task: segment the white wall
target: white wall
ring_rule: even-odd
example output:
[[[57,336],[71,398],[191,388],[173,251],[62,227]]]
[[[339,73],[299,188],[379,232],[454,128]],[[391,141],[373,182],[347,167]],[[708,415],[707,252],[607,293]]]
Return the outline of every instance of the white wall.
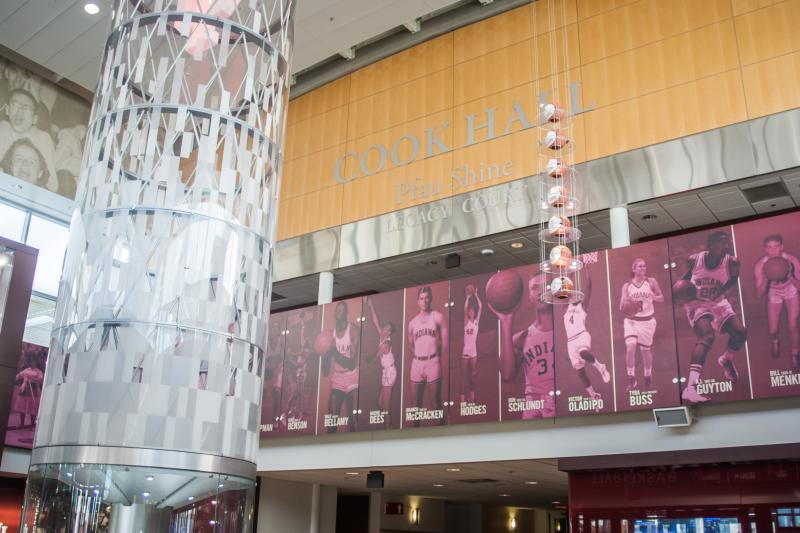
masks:
[[[513,460],[716,448],[798,442],[800,438],[800,397],[702,406],[696,410],[697,421],[689,428],[660,429],[655,426],[651,412],[625,413],[534,421],[495,423],[385,431],[263,441],[258,460],[258,471],[284,471],[314,469],[383,467],[404,465]]]
[[[29,450],[5,447],[2,453],[2,462],[0,462],[0,475],[9,475],[13,477],[22,476],[27,476],[30,463],[31,451]]]
[[[261,478],[257,533],[284,533],[289,532],[304,533],[309,531],[310,525],[312,484],[298,483],[267,478]]]

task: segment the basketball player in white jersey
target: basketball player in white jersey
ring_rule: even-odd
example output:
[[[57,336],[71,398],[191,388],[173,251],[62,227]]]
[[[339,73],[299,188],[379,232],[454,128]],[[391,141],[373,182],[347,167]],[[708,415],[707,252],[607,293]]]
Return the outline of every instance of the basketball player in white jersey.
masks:
[[[774,359],[780,357],[780,344],[778,331],[782,309],[786,306],[790,340],[791,361],[794,367],[800,369],[800,333],[798,329],[798,319],[800,315],[800,295],[798,288],[800,281],[797,276],[800,271],[800,260],[794,255],[784,251],[783,237],[779,233],[765,236],[763,243],[765,255],[754,265],[754,273],[757,297],[762,298],[766,296],[767,304],[768,331],[771,344],[771,354]],[[764,266],[768,260],[776,257],[781,257],[789,263],[790,269],[786,279],[777,281],[768,280],[764,272]]]
[[[359,349],[358,344],[360,337],[356,326],[348,320],[349,307],[346,301],[339,301],[335,307],[335,326],[333,330],[334,344],[325,356],[332,359],[331,389],[328,402],[328,411],[330,415],[342,416],[342,407],[345,406],[345,416],[349,416],[348,423],[350,431],[355,431],[355,421],[354,410],[356,406],[356,398],[359,381],[359,372],[358,363]],[[332,426],[328,428],[328,433],[335,433],[338,426]]]
[[[697,341],[692,351],[690,369],[687,386],[682,393],[682,399],[696,403],[709,400],[697,392],[696,387],[703,369],[707,354],[715,340],[715,332],[719,331],[728,335],[727,349],[717,360],[727,379],[734,383],[738,382],[738,374],[734,361],[735,356],[744,345],[746,340],[746,331],[740,319],[726,297],[726,292],[737,283],[740,270],[740,264],[737,258],[731,255],[729,236],[724,232],[719,231],[711,233],[707,240],[707,250],[692,254],[688,261],[688,270],[682,279],[691,282],[696,288],[695,299],[684,305],[687,318],[697,337]]]
[[[395,328],[394,324],[390,322],[381,326],[371,298],[365,297],[366,303],[370,310],[373,324],[379,334],[377,352],[368,362],[378,359],[381,366],[381,391],[378,398],[378,405],[381,412],[384,413],[384,428],[391,428],[391,413],[390,409],[392,392],[396,382],[397,374],[392,338],[395,332]]]
[[[464,298],[464,331],[461,364],[461,384],[460,403],[475,401],[475,391],[477,380],[477,339],[482,311],[482,303],[477,293],[477,289],[473,289],[473,294]]]
[[[635,374],[637,346],[642,357],[645,390],[649,390],[652,382],[652,371],[653,363],[652,346],[657,324],[654,314],[654,303],[660,303],[664,301],[664,296],[656,279],[648,276],[646,262],[640,258],[636,258],[633,263],[631,269],[631,280],[625,283],[622,288],[619,307],[621,311],[627,312],[623,322],[623,330],[626,347],[626,366],[628,382],[627,388],[628,392],[636,389],[638,385]],[[633,313],[629,312],[630,308],[639,309]]]
[[[595,367],[604,383],[609,383],[610,375],[605,364],[599,361],[597,357],[591,352],[591,336],[586,327],[587,314],[585,309],[589,302],[592,287],[591,278],[586,270],[586,281],[583,299],[579,302],[567,304],[563,318],[567,342],[567,351],[572,367],[577,371],[580,381],[591,398],[597,400],[601,399],[601,395],[594,388],[586,370],[587,363]]]
[[[420,312],[409,322],[407,330],[408,342],[414,354],[410,372],[412,394],[416,401],[416,406],[422,409],[426,389],[431,390],[434,396],[434,409],[443,409],[441,375],[442,377],[441,360],[442,354],[448,353],[448,326],[442,314],[438,311],[431,309],[432,297],[432,291],[430,287],[424,286],[418,290],[417,303]],[[414,421],[415,426],[419,426],[419,421]]]
[[[287,391],[287,418],[303,419],[304,415],[304,401],[305,383],[307,379],[308,360],[311,350],[311,345],[306,333],[306,326],[305,311],[300,311],[299,316],[300,328],[298,350],[291,349],[287,338],[285,361],[284,369],[289,371],[289,375]]]
[[[515,380],[521,367],[524,368],[525,383],[524,392],[526,402],[533,401],[541,401],[542,409],[524,409],[522,419],[546,418],[555,416],[554,377],[554,349],[553,306],[541,301],[542,285],[547,283],[545,275],[539,274],[532,277],[528,283],[528,297],[534,309],[534,320],[527,328],[512,334],[512,324],[518,308],[508,313],[501,313],[489,305],[500,321],[501,348],[500,361],[501,378],[507,383]]]

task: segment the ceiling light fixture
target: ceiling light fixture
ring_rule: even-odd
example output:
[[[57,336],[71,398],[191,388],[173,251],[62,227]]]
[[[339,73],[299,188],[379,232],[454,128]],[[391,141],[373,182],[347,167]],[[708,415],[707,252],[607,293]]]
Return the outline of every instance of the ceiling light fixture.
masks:
[[[358,472],[347,472],[344,474],[352,476],[357,476],[361,474]]]
[[[526,481],[525,484],[528,485],[537,485],[538,483],[538,481]]]
[[[85,12],[91,15],[96,15],[100,10],[99,6],[95,3],[93,2],[87,2],[84,6],[84,8]]]
[[[520,242],[512,242],[510,246],[515,249],[520,249],[524,247],[524,243]]]
[[[193,501],[194,500],[194,496],[190,496],[186,499],[189,501]]]
[[[460,468],[454,467],[449,467],[451,468],[446,468],[446,471],[449,472],[460,472],[461,470]]]
[[[146,492],[146,491],[142,493],[142,496],[146,498],[150,496],[150,492]]]
[[[657,219],[657,215],[653,214],[647,214],[643,216],[642,215],[642,220],[645,221],[650,221],[655,220]]]
[[[154,480],[154,476],[150,475],[149,475],[145,477],[146,481],[152,481]]]
[[[432,485],[434,486],[432,487],[435,487],[440,488],[445,486],[442,484],[436,483]]]
[[[510,497],[511,495],[507,493],[500,493],[499,496],[502,497]]]
[[[486,256],[490,256],[494,254],[494,250],[491,248],[485,248],[480,251],[480,253],[481,255]]]

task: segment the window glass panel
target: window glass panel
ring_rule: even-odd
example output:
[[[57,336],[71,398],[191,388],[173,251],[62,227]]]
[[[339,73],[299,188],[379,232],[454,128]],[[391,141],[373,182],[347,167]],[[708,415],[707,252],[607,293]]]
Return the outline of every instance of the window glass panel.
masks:
[[[46,294],[56,296],[63,265],[64,257],[68,241],[69,230],[66,226],[32,215],[29,228],[26,244],[39,250],[37,264],[33,284],[33,290]]]
[[[0,203],[0,220],[2,220],[2,224],[0,224],[0,236],[10,239],[17,242],[21,242],[22,238],[26,213],[22,210],[16,208],[6,204]]]

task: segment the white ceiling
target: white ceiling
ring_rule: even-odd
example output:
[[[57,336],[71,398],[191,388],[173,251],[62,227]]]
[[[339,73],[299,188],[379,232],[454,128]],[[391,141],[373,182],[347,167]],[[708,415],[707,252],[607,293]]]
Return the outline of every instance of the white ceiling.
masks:
[[[102,8],[98,15],[89,15],[82,9],[87,0],[0,0],[0,45],[10,49],[89,90],[94,90],[100,66],[105,37],[108,31],[111,0],[95,0]],[[380,35],[407,22],[455,4],[461,0],[299,0],[296,14],[293,71],[299,72],[353,46]]]
[[[447,465],[422,465],[382,468],[385,478],[384,493],[410,495],[454,501],[492,503],[513,506],[555,508],[567,501],[567,474],[558,470],[556,459],[471,463]],[[284,472],[260,472],[264,477],[277,479],[337,486],[342,492],[361,493],[365,492],[367,469],[339,469]],[[479,479],[494,481],[472,483],[462,481]],[[459,472],[449,472],[447,468],[458,468]]]

